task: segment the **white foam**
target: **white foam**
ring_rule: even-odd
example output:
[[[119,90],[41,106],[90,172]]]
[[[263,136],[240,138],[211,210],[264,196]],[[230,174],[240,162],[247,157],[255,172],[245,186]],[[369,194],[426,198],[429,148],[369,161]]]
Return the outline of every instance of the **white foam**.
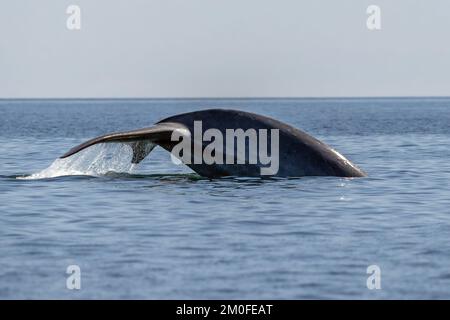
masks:
[[[132,151],[130,147],[124,144],[118,143],[106,143],[92,146],[76,154],[64,159],[57,159],[47,168],[39,172],[23,177],[17,179],[43,179],[64,176],[82,175],[95,176],[100,176],[110,172],[130,173],[135,169],[136,165],[131,163],[132,155]]]

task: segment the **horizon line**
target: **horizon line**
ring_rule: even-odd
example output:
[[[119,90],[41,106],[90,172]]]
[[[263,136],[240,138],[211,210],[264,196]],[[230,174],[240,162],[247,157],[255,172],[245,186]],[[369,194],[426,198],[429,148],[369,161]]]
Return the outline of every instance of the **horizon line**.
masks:
[[[443,95],[427,96],[407,96],[399,95],[397,96],[301,96],[295,97],[287,96],[272,96],[264,97],[266,96],[236,97],[130,97],[125,96],[123,97],[50,97],[0,97],[0,101],[3,100],[263,100],[261,99],[270,100],[282,99],[289,100],[298,100],[302,99],[306,100],[311,99],[391,99],[414,98],[433,98],[435,99],[450,98],[450,96]]]

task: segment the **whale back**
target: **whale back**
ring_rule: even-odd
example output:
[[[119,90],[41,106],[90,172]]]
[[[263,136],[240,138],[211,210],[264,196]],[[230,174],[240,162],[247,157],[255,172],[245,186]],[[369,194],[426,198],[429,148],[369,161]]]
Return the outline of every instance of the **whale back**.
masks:
[[[180,123],[194,133],[194,121],[201,121],[203,133],[209,129],[219,129],[225,137],[227,129],[241,129],[245,131],[249,129],[255,129],[258,133],[258,129],[279,129],[279,168],[276,176],[329,176],[358,177],[365,176],[365,173],[336,151],[324,143],[308,134],[290,125],[266,116],[238,110],[220,109],[210,109],[176,115],[159,121],[158,124],[171,123]],[[197,165],[193,164],[189,165],[194,171],[206,176],[260,176],[263,165],[259,161],[255,164],[249,164],[249,154],[246,153],[246,165],[226,164]],[[272,150],[270,136],[267,140],[269,145],[267,150]],[[168,150],[172,148],[173,144],[166,146],[162,145]],[[203,142],[204,149],[210,142]],[[248,149],[248,140],[246,145]],[[236,155],[236,143],[235,150]]]

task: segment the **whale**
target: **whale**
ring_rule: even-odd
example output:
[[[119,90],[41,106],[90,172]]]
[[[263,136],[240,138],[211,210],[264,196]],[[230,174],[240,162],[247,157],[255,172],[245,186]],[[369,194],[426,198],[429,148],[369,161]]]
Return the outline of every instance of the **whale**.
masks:
[[[205,109],[171,116],[157,122],[149,127],[130,131],[109,133],[89,140],[74,147],[59,158],[67,158],[93,145],[101,143],[122,143],[130,146],[133,153],[131,162],[137,164],[147,157],[157,145],[172,153],[182,138],[187,140],[199,153],[206,152],[213,138],[207,141],[195,139],[196,124],[200,123],[205,133],[211,128],[217,134],[227,135],[232,130],[243,132],[265,133],[267,145],[263,149],[273,156],[277,150],[277,167],[271,176],[282,177],[325,176],[348,177],[365,177],[366,173],[341,154],[328,145],[305,132],[288,124],[264,115],[239,110],[225,109]],[[220,154],[220,158],[228,161],[203,162],[195,158],[195,152],[189,154],[185,151],[181,152],[175,157],[202,177],[215,178],[232,176],[241,177],[261,177],[264,169],[268,166],[267,162],[256,157],[252,158],[249,139],[240,145],[243,149],[237,151],[238,143],[231,144],[231,148],[216,148],[213,153],[216,157]],[[267,138],[269,132],[272,139]],[[262,142],[258,147],[262,149]],[[239,154],[242,159],[238,160]]]

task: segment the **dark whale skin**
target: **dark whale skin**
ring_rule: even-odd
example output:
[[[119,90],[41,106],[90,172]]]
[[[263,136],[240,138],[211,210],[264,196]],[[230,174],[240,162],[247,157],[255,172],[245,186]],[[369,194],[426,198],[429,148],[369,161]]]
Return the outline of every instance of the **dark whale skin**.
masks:
[[[354,177],[362,177],[367,176],[364,172],[323,142],[296,128],[280,121],[261,115],[243,111],[224,109],[210,109],[171,116],[158,122],[158,124],[169,123],[180,123],[194,133],[194,121],[202,121],[203,132],[210,128],[219,129],[225,137],[225,129],[236,129],[240,128],[244,130],[251,129],[279,129],[279,170],[275,176],[282,177],[323,176]],[[203,176],[213,177],[224,176],[261,176],[260,164],[249,164],[245,165],[227,164],[197,165],[193,164],[187,165]],[[170,152],[173,145],[168,143],[165,147]],[[270,137],[267,141],[270,145]],[[206,142],[204,147],[210,142]]]
[[[218,129],[222,134],[226,144],[226,129],[241,129],[245,131],[249,129],[264,129],[268,130],[267,149],[271,155],[272,150],[270,129],[279,129],[279,170],[268,176],[287,177],[318,176],[363,177],[367,175],[347,159],[329,146],[308,134],[292,126],[277,120],[261,115],[244,111],[224,109],[208,109],[175,115],[162,120],[151,127],[124,132],[110,133],[94,138],[74,147],[60,158],[66,158],[94,144],[115,142],[128,144],[133,150],[132,163],[140,163],[157,144],[170,152],[180,141],[172,141],[172,135],[174,131],[189,130],[191,134],[191,152],[193,149],[194,121],[202,121],[202,133],[209,129]],[[239,164],[216,163],[210,164],[194,164],[194,152],[192,152],[190,161],[185,161],[186,165],[202,176],[213,178],[228,176],[251,177],[263,177],[261,169],[266,168],[271,164],[262,164],[259,160],[255,163],[250,163],[248,152],[245,153],[245,164]],[[201,151],[212,142],[206,141],[201,141]],[[233,155],[236,161],[237,147],[235,142]],[[245,146],[249,151],[249,143],[247,138]],[[224,160],[227,155],[224,147]]]

